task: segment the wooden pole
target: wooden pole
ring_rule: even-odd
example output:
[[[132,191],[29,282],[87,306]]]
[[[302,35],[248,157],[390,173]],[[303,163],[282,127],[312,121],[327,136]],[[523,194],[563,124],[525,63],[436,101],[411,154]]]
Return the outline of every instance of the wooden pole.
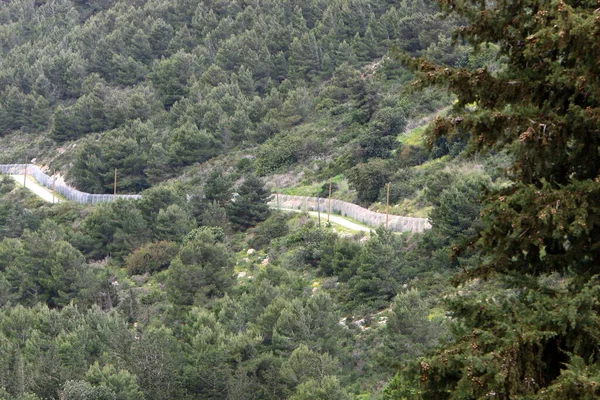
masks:
[[[277,206],[277,210],[280,210],[280,205],[279,194],[278,185],[276,182],[276,198]]]
[[[24,178],[24,187],[26,187],[27,173],[28,160],[28,156],[26,154],[25,161]]]
[[[386,206],[386,229],[388,229],[389,221],[389,199],[390,187],[390,183],[387,183],[387,187]]]
[[[332,181],[330,177],[329,183],[329,187],[328,202],[328,216],[327,221],[330,222],[331,206],[331,201],[332,185]]]
[[[114,194],[116,197],[117,191],[117,168],[115,168],[114,171]]]
[[[53,205],[55,202],[55,193],[56,181],[55,172],[54,170],[53,178],[52,195],[53,196],[52,201]]]
[[[320,205],[319,197],[316,197],[317,205],[318,218],[318,222],[319,230],[321,227],[321,222]]]

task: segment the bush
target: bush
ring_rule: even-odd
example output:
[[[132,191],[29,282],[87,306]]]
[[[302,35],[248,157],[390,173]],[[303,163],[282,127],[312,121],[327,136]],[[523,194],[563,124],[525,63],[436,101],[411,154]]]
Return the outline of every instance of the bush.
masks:
[[[450,187],[455,181],[455,177],[451,173],[442,171],[427,177],[425,184],[424,196],[426,200],[430,203],[435,206],[440,206],[440,197],[441,193]]]
[[[177,244],[167,241],[158,241],[160,242],[147,243],[135,251],[126,258],[125,266],[129,275],[143,274],[147,272],[151,273],[162,270],[167,269],[172,259],[177,255],[179,248]]]
[[[380,190],[388,181],[390,177],[390,167],[389,163],[381,159],[371,159],[366,163],[362,163],[349,170],[347,173],[348,180],[352,189],[356,190],[358,198],[361,203],[371,203],[377,200]]]
[[[390,186],[390,203],[398,203],[403,199],[412,197],[419,188],[418,182],[413,171],[409,169],[400,169],[394,174],[393,181]],[[379,199],[385,200],[387,195],[385,186],[380,191]]]
[[[14,181],[11,177],[7,176],[3,176],[0,182],[0,195],[8,193],[13,190],[15,186],[15,182]]]
[[[399,153],[399,159],[401,167],[410,167],[420,165],[427,161],[429,157],[429,153],[427,149],[423,147],[419,146],[407,146],[402,149]]]
[[[255,235],[248,242],[249,246],[256,249],[261,249],[265,247],[274,239],[287,235],[289,231],[288,222],[293,216],[288,213],[275,212],[268,219],[258,225],[254,230]]]

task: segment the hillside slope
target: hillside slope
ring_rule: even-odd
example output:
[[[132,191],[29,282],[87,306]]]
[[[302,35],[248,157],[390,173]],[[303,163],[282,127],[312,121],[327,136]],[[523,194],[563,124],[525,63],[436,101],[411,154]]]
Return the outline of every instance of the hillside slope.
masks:
[[[412,74],[396,59],[398,49],[452,66],[495,68],[497,47],[492,45],[475,54],[462,42],[453,46],[448,36],[461,20],[445,18],[430,1],[350,0],[8,0],[0,7],[0,163],[34,162],[60,174],[81,191],[112,194],[115,168],[118,172],[118,193],[142,193],[142,199],[101,204],[45,203],[7,178],[0,181],[0,399],[293,399],[382,399],[382,389],[399,368],[420,358],[452,335],[442,301],[451,290],[447,279],[461,267],[480,262],[477,252],[456,253],[456,243],[467,246],[481,228],[481,191],[506,185],[503,176],[513,157],[503,152],[481,155],[465,152],[466,139],[425,138],[423,122],[448,113],[453,97],[442,88],[411,89]],[[382,228],[366,235],[319,226],[309,214],[271,211],[266,202],[271,193],[327,197],[332,197],[382,211],[389,196],[391,213],[431,219],[432,228],[423,233],[396,235]]]

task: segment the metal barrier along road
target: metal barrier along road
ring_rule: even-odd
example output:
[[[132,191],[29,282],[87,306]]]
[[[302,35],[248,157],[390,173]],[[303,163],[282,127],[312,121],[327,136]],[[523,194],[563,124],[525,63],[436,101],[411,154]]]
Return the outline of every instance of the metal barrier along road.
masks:
[[[386,224],[386,214],[374,212],[354,204],[335,199],[331,199],[331,211],[350,218],[372,227],[378,227]],[[325,198],[286,195],[278,194],[279,200],[274,197],[269,204],[276,207],[278,205],[283,208],[289,208],[303,210],[319,210],[326,213],[329,207],[329,200]],[[430,229],[431,225],[427,218],[418,218],[393,215],[389,215],[388,228],[393,231],[398,232],[422,232],[426,229]]]
[[[53,189],[59,194],[69,200],[84,204],[94,204],[114,201],[118,199],[140,199],[142,195],[126,195],[92,194],[79,191],[63,183],[55,183],[54,178],[44,173],[38,166],[30,164],[6,164],[0,166],[0,173],[12,175],[23,175],[26,169],[28,174],[32,176],[42,185],[49,189]],[[386,214],[374,212],[354,204],[331,198],[331,210],[343,216],[348,217],[372,227],[378,227],[386,224]],[[329,200],[324,198],[284,195],[278,194],[278,201],[274,196],[270,202],[269,206],[305,210],[320,210],[327,213],[329,206]],[[417,218],[393,215],[389,215],[388,228],[396,232],[421,232],[432,227],[427,218]]]
[[[44,173],[38,166],[31,164],[6,164],[0,166],[0,173],[10,175],[22,175],[26,173],[31,176],[41,185],[56,192],[68,200],[83,204],[95,204],[114,201],[118,199],[140,199],[141,195],[121,195],[99,194],[91,194],[77,190],[61,182],[55,183],[55,178]]]

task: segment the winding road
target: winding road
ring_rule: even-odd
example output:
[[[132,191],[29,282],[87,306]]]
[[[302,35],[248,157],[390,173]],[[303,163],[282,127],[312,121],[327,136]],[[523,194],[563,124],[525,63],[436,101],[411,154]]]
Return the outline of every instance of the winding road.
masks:
[[[59,199],[51,193],[53,192],[42,186],[34,179],[28,175],[25,183],[24,179],[25,179],[24,175],[10,175],[16,182],[22,186],[26,183],[25,187],[34,193],[42,199],[47,202],[52,203],[58,203]]]
[[[335,213],[330,215],[330,222],[352,231],[356,232],[360,231],[367,232],[389,222],[389,229],[395,232],[421,232],[432,227],[426,218],[419,218],[384,214],[372,211],[355,204],[335,199],[330,200],[312,197],[287,195],[278,195],[276,203],[273,199],[269,205],[274,209],[281,205],[283,211],[298,212],[302,210],[310,210],[309,215],[314,218],[318,218],[318,214],[315,210],[320,208],[322,211],[326,201],[329,209]],[[27,181],[24,186],[45,201],[51,203],[57,203],[65,199],[54,194],[53,185],[54,180],[34,165],[29,164],[28,170],[33,172],[27,174]],[[84,193],[63,184],[56,187],[56,192],[64,195],[67,199],[84,204],[95,204],[115,200],[119,198],[130,200],[139,199],[141,195],[108,195]],[[0,165],[0,172],[11,175],[18,184],[23,185],[25,177],[21,172],[25,169],[25,165],[17,164]],[[321,218],[322,222],[327,220],[327,213],[321,211]],[[42,179],[39,183],[36,179]]]
[[[355,231],[361,231],[368,232],[375,229],[351,221],[341,216],[332,214],[330,217],[330,222],[341,226],[347,229]],[[320,216],[321,220],[321,223],[326,224],[327,222],[327,213],[320,212]],[[293,209],[285,208],[281,208],[281,211],[292,212],[302,212],[302,210]],[[312,217],[318,218],[319,213],[314,211],[309,211],[308,214]],[[272,206],[271,206],[271,208],[277,208]]]

